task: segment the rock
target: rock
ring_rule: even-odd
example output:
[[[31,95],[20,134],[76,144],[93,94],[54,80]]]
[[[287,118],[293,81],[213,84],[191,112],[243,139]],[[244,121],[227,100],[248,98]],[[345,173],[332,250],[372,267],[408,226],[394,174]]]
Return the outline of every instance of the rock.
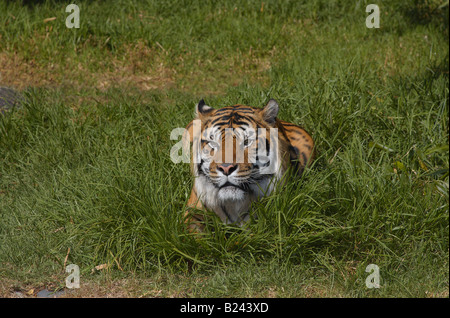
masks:
[[[39,291],[36,296],[38,298],[56,298],[61,296],[65,294],[65,290],[51,291],[47,289],[42,289],[44,290]]]
[[[11,109],[14,107],[18,108],[20,107],[22,102],[23,102],[23,98],[21,94],[14,90],[10,88],[6,87],[0,87],[0,114],[2,114]]]

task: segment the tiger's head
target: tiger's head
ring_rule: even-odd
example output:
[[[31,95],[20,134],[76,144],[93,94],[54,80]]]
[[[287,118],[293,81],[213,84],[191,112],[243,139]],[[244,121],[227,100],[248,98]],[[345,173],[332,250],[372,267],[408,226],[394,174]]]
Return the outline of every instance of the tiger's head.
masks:
[[[195,180],[188,202],[189,208],[186,212],[186,219],[191,229],[202,229],[203,215],[196,213],[191,213],[190,209],[214,211],[224,223],[244,224],[249,218],[249,209],[252,202],[272,192],[276,185],[284,183],[286,173],[290,168],[296,175],[301,176],[305,168],[311,163],[314,156],[314,142],[311,136],[301,127],[277,118],[279,107],[277,102],[271,99],[263,108],[240,105],[227,106],[219,109],[215,109],[209,106],[202,100],[195,107],[196,117],[186,128],[183,133],[183,154],[191,153],[191,167]]]
[[[279,179],[283,171],[280,158],[280,147],[288,147],[278,139],[277,118],[279,107],[275,100],[270,100],[264,108],[257,108],[241,105],[228,106],[218,109],[207,106],[202,99],[196,106],[196,118],[193,122],[193,143],[194,149],[193,162],[193,173],[196,178],[194,186],[200,199],[205,206],[215,211],[219,209],[224,211],[226,218],[232,221],[239,220],[239,214],[247,211],[251,201],[269,193],[273,190],[275,180]],[[232,212],[238,214],[233,216]]]

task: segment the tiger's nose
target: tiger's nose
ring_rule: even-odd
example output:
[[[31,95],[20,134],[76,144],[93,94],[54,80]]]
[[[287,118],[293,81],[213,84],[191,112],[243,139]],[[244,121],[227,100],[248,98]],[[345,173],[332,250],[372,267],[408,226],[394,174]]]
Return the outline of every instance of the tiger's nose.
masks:
[[[222,164],[218,166],[218,168],[223,174],[227,176],[229,175],[237,169],[237,165],[231,164]]]

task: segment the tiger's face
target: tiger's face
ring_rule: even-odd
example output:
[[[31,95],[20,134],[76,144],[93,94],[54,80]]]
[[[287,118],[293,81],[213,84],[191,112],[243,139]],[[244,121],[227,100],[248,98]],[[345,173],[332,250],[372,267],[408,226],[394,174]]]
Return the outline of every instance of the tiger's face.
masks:
[[[201,179],[201,184],[197,187],[216,194],[216,199],[221,202],[242,201],[259,197],[272,189],[271,181],[278,172],[278,138],[275,126],[275,120],[278,110],[276,102],[270,103],[262,109],[239,105],[229,106],[217,110],[205,105],[202,100],[197,106],[197,116],[201,123],[201,133],[198,142],[199,150],[197,163],[194,167],[194,174]]]
[[[272,192],[276,185],[282,185],[285,180],[285,174],[291,166],[295,173],[300,175],[311,160],[313,153],[314,142],[309,134],[299,126],[276,118],[278,113],[278,103],[274,100],[270,100],[264,108],[258,108],[241,105],[228,106],[218,109],[207,106],[202,99],[196,106],[196,118],[187,126],[183,135],[183,152],[192,154],[191,166],[195,181],[188,202],[189,208],[186,212],[186,219],[191,229],[202,229],[204,217],[200,214],[190,212],[191,207],[200,210],[211,210],[225,223],[229,223],[241,225],[247,222],[250,217],[249,210],[251,203],[263,196],[268,195]]]

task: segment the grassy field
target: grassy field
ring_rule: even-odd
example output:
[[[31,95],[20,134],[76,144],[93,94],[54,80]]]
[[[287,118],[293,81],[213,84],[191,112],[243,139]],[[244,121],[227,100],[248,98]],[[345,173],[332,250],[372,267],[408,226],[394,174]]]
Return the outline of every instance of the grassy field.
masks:
[[[80,29],[66,28],[66,1],[0,1],[0,85],[16,88],[27,98],[22,107],[0,115],[0,297],[12,297],[18,293],[32,297],[42,288],[64,288],[67,264],[77,264],[81,271],[81,288],[71,292],[76,297],[449,297],[449,11],[448,0],[380,1],[380,29],[365,27],[367,1],[163,1],[143,1],[72,1],[80,7]],[[269,98],[276,98],[280,106],[279,118],[299,124],[311,133],[317,145],[317,159],[302,177],[253,206],[255,219],[244,229],[223,225],[213,218],[207,232],[199,236],[187,233],[181,220],[193,181],[187,164],[175,164],[170,160],[171,130],[188,125],[200,97],[214,108],[239,103],[263,107]],[[367,289],[365,268],[371,263],[380,266],[380,288]]]

